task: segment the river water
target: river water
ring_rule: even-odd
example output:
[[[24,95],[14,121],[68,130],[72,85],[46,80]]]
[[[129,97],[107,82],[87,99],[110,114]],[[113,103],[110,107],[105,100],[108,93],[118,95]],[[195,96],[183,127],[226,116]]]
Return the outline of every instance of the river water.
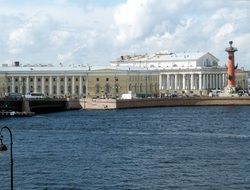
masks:
[[[83,110],[45,114],[24,118],[8,118],[0,120],[0,126],[9,126],[13,134],[14,176],[14,189],[27,190],[39,189],[44,190],[78,189],[85,190],[123,190],[127,189],[134,190],[188,189],[192,190],[231,189],[250,189],[250,107],[183,107],[132,109],[105,111],[87,111]],[[0,190],[9,189],[9,167],[9,151],[0,153]],[[3,134],[4,138],[3,142],[9,145],[9,134],[4,129]]]

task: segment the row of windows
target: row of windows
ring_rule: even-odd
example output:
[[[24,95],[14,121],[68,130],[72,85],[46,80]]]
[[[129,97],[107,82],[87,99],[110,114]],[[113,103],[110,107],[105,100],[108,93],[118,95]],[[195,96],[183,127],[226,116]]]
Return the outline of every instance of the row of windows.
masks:
[[[99,82],[100,80],[100,78],[96,78],[96,81]],[[118,80],[118,78],[116,76],[115,79],[116,83]],[[106,82],[110,81],[109,80],[109,78],[106,78]]]
[[[151,84],[149,85],[149,89],[147,89],[148,87],[141,83],[142,84],[133,84],[135,85],[131,84],[129,86],[129,91],[139,92],[143,93],[142,92],[148,91],[149,93],[153,93],[158,91],[158,86],[157,82],[156,84]],[[109,94],[111,92],[112,88],[108,83],[104,86],[102,93],[103,91],[105,94]],[[114,87],[113,88],[114,92],[117,94],[119,93],[120,89],[121,88],[119,84],[116,83]],[[99,94],[100,93],[102,88],[101,88],[100,84],[97,83],[95,87],[96,91],[96,94]]]
[[[74,94],[78,95],[82,94],[86,94],[86,87],[84,84],[82,87],[82,92],[80,92],[80,88],[77,84],[73,93]],[[60,93],[61,94],[65,94],[65,88],[62,84],[59,89]],[[15,91],[16,93],[20,93],[21,91],[25,91],[25,89],[20,90],[19,86],[15,86]],[[52,88],[53,94],[57,94],[57,87],[55,84]],[[45,88],[45,94],[49,95],[49,86],[46,85]],[[72,87],[70,86],[68,86],[67,91],[68,89],[68,94],[71,94],[72,92]],[[42,92],[42,89],[40,85],[38,85],[36,90],[39,92]],[[31,85],[29,89],[29,91],[33,92],[35,89],[33,88],[35,87]],[[11,86],[8,86],[7,88],[8,92],[11,92]]]
[[[14,79],[16,83],[17,82],[25,82],[26,80],[27,79],[23,77],[21,78],[16,78]],[[59,79],[62,83],[65,79],[64,77],[59,77]],[[54,83],[55,82],[57,81],[57,77],[53,77],[52,79]],[[32,78],[31,76],[29,79],[30,82],[33,82],[34,80],[33,76]],[[75,81],[78,82],[80,79],[81,78],[75,77]],[[68,78],[67,76],[68,82],[71,82],[72,80],[72,78]],[[37,81],[40,82],[41,82],[42,78],[37,78]],[[45,81],[48,82],[49,82],[49,78],[45,78]],[[82,77],[82,81],[85,81],[85,77]],[[8,82],[11,82],[11,78],[8,78]]]

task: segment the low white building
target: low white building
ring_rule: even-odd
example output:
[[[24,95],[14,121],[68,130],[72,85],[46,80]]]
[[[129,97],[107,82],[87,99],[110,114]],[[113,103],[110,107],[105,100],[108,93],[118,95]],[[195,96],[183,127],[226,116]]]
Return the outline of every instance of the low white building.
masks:
[[[133,66],[146,68],[149,70],[153,70],[157,69],[160,73],[159,89],[163,93],[174,91],[192,91],[198,93],[204,93],[209,91],[213,89],[222,89],[226,86],[227,80],[227,74],[226,67],[222,67],[218,65],[219,60],[214,56],[210,53],[203,53],[199,52],[191,53],[174,53],[166,51],[162,51],[151,55],[145,54],[146,55],[123,56],[111,62],[111,66]]]

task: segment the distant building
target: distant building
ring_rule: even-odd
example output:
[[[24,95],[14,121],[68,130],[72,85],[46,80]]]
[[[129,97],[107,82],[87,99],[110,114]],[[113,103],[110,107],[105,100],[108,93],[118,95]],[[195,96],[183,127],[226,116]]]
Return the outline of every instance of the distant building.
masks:
[[[82,65],[66,67],[60,66],[61,67],[34,65],[28,65],[24,66],[16,65],[9,66],[5,65],[0,68],[0,94],[2,97],[8,92],[13,92],[25,94],[32,92],[41,92],[50,97],[67,97],[78,98],[87,97],[112,98],[121,97],[122,94],[131,91],[141,97],[148,96],[159,96],[159,74],[157,70],[148,72],[148,69],[128,67],[87,67]]]
[[[134,66],[144,68],[151,70],[157,69],[160,73],[159,74],[160,81],[159,82],[159,89],[162,93],[166,93],[176,91],[191,91],[196,93],[205,94],[210,90],[215,89],[222,89],[226,86],[227,80],[226,68],[218,65],[219,60],[216,57],[209,53],[175,53],[166,51],[162,51],[151,55],[145,54],[146,55],[123,56],[111,62],[111,66]]]
[[[111,66],[107,67],[91,67],[80,64],[78,65],[64,66],[61,64],[57,67],[50,64],[29,64],[23,65],[17,61],[10,66],[6,64],[0,65],[0,96],[4,96],[8,92],[12,92],[26,94],[30,92],[40,92],[50,97],[65,97],[80,98],[84,97],[101,98],[116,98],[129,91],[139,97],[147,97],[160,96],[172,93],[193,93],[207,95],[211,90],[222,89],[227,85],[227,76],[226,67],[219,66],[219,61],[216,57],[209,53],[174,53],[163,51],[150,55],[121,56],[118,60],[111,61]],[[247,85],[247,75],[245,71],[238,69],[236,72],[236,83],[244,89]]]

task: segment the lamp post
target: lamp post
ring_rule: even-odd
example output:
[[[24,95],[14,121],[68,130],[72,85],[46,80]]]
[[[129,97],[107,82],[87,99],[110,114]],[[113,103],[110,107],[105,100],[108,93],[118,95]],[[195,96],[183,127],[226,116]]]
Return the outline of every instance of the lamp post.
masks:
[[[11,185],[10,189],[13,190],[13,159],[12,146],[13,142],[12,144],[12,133],[9,127],[5,126],[1,128],[0,135],[0,151],[7,151],[7,146],[2,143],[2,137],[3,139],[2,133],[3,129],[7,129],[10,135],[10,163],[11,167],[10,174],[11,176],[10,187]]]

